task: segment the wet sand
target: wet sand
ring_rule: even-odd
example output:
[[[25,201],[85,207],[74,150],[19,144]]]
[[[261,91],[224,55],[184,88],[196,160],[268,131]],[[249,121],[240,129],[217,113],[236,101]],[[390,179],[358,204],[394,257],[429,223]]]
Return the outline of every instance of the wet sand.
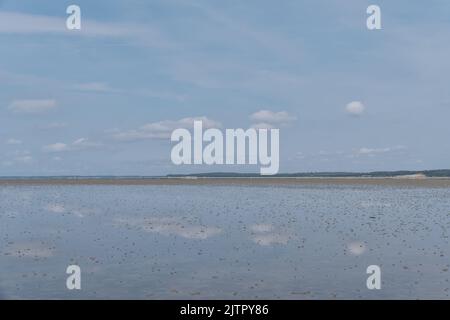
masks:
[[[449,191],[447,179],[423,179],[417,180],[393,179],[318,178],[314,179],[270,178],[210,179],[103,179],[97,178],[75,179],[31,179],[0,184],[0,290],[5,299],[303,299],[448,299],[450,295]],[[66,268],[74,263],[82,269],[82,290],[75,292],[66,289]],[[382,290],[367,290],[367,268],[370,264],[382,268]]]
[[[315,178],[299,178],[257,177],[255,178],[6,178],[0,179],[0,186],[3,185],[272,185],[367,185],[415,187],[434,188],[450,188],[450,178],[426,178],[416,179],[395,177],[383,178]]]

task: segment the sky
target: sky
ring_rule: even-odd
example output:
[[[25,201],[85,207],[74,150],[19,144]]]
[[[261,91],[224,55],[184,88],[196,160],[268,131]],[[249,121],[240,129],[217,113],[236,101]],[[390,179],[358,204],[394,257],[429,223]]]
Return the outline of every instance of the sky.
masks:
[[[229,128],[271,127],[280,129],[280,172],[411,170],[450,168],[449,128],[450,112],[450,2],[445,0],[416,1],[312,0],[278,1],[270,0],[215,0],[95,1],[0,0],[0,176],[95,175],[154,175],[215,171],[258,172],[260,166],[176,166],[171,163],[171,131],[201,118],[208,127]],[[367,6],[375,4],[381,8],[382,30],[367,30]],[[81,30],[68,30],[66,9],[71,3],[81,7]]]

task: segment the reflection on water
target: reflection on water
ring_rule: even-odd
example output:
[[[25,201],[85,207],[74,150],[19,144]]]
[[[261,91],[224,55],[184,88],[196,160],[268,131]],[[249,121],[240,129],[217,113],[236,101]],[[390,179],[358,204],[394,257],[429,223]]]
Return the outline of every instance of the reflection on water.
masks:
[[[449,189],[376,186],[235,186],[85,186],[0,186],[0,281],[3,298],[148,298],[152,299],[263,298],[307,299],[328,298],[449,298],[450,246],[449,242],[450,212]],[[82,271],[82,291],[68,291],[65,287],[67,265],[78,264]],[[380,265],[382,272],[382,290],[367,290],[366,285],[366,267],[373,264]]]
[[[155,232],[168,235],[176,235],[190,239],[206,239],[221,232],[220,228],[202,225],[191,225],[188,221],[184,221],[184,219],[171,218],[163,217],[159,218],[151,217],[153,218],[135,219],[125,218],[115,219],[118,225],[131,226],[137,227],[142,230],[148,232]]]

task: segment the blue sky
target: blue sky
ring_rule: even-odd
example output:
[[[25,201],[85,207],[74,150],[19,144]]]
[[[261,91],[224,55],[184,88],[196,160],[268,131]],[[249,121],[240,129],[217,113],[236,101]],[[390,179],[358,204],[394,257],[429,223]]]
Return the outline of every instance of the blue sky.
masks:
[[[213,167],[173,166],[170,160],[171,143],[167,136],[170,130],[197,117],[222,128],[248,128],[263,122],[280,128],[280,172],[331,171],[359,171],[450,168],[450,150],[448,146],[450,110],[450,1],[312,1],[185,1],[173,0],[151,1],[0,1],[0,175],[152,175],[206,171],[259,171],[258,166],[217,166]],[[66,7],[71,4],[80,5],[82,14],[82,30],[68,31],[65,26]],[[379,4],[382,15],[382,30],[369,31],[366,27],[366,9],[369,4]]]

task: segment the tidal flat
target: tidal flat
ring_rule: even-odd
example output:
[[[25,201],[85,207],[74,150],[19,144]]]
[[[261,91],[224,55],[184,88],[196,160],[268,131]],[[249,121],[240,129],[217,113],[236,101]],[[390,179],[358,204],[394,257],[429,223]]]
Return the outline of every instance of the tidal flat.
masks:
[[[196,179],[131,179],[0,179],[0,298],[8,299],[258,299],[450,299],[450,179],[419,179],[277,178],[236,179],[232,178]],[[377,264],[381,269],[382,286],[380,290],[369,290],[366,286],[366,267]],[[81,269],[81,290],[67,290],[66,285],[66,267],[77,264]]]

